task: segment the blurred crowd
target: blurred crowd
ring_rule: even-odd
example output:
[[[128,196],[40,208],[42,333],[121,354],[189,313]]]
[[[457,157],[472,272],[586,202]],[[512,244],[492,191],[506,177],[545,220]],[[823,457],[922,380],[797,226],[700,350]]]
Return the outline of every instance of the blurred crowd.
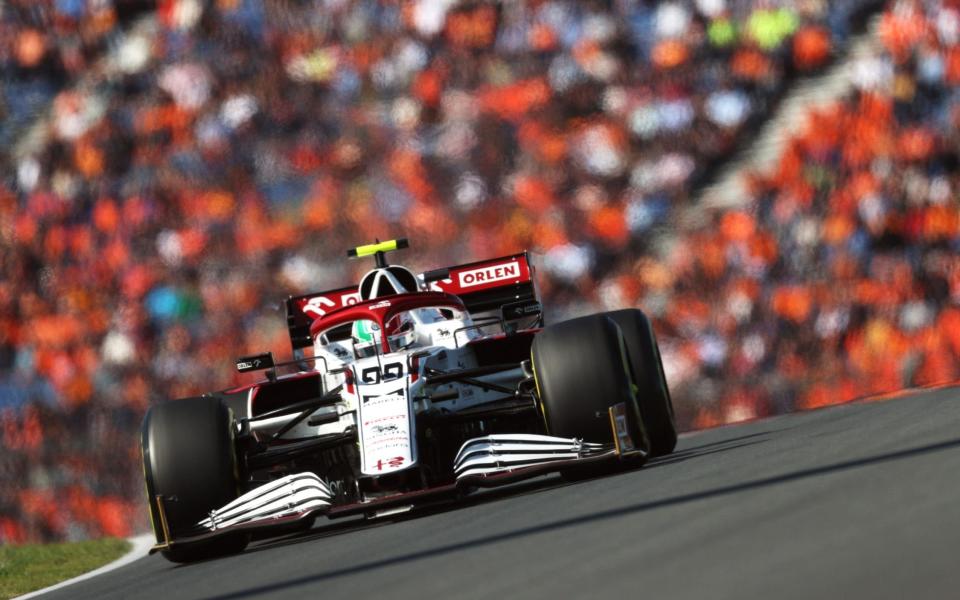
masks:
[[[710,213],[708,227],[678,230],[676,216],[692,206],[695,187],[766,117],[795,74],[820,70],[842,51],[858,11],[877,2],[747,0],[454,2],[163,0],[153,4],[104,0],[21,1],[0,3],[0,74],[3,78],[2,118],[0,163],[0,543],[124,534],[144,526],[137,426],[150,403],[243,382],[232,369],[235,356],[266,350],[285,357],[290,351],[280,301],[287,295],[345,285],[369,266],[345,261],[345,249],[377,238],[410,237],[412,248],[396,258],[421,270],[528,249],[537,253],[538,282],[551,319],[609,308],[640,305],[655,319],[681,428],[706,426],[960,377],[960,271],[954,119],[960,117],[952,89],[960,73],[959,14],[952,1],[894,2],[883,13],[882,53],[861,61],[854,97],[812,117],[809,130],[791,141],[774,174],[753,176],[744,207]],[[40,124],[27,143],[13,144],[24,123]],[[37,98],[14,93],[8,85],[38,85]]]
[[[941,384],[960,380],[960,156],[960,1],[900,1],[889,3],[878,24],[879,51],[854,60],[850,69],[854,92],[840,102],[809,114],[804,129],[789,139],[771,174],[748,174],[749,199],[741,208],[712,212],[709,225],[679,237],[666,261],[628,261],[620,268],[627,277],[639,273],[640,305],[662,308],[661,333],[671,348],[664,355],[687,423],[701,427],[780,412],[817,407],[916,386]]]
[[[96,59],[103,54],[111,40],[122,31],[122,26],[151,7],[137,0],[120,0],[113,2],[74,0],[6,0],[0,4],[0,156],[7,154],[25,128],[47,109],[50,102],[58,91],[76,81],[96,66]]]

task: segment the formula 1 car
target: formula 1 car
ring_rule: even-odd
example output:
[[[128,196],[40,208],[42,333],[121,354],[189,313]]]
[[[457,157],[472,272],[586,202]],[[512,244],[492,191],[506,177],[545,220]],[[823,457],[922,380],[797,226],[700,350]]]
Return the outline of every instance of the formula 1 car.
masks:
[[[386,252],[407,247],[404,239],[358,247],[347,254],[353,258],[373,257],[377,265],[355,286],[287,298],[286,309],[294,360],[277,364],[270,353],[237,359],[238,371],[265,370],[265,379],[254,384],[156,404],[147,412],[142,429],[142,456],[150,513],[159,551],[172,562],[189,562],[243,550],[252,532],[281,534],[310,527],[316,515],[332,517],[361,514],[373,518],[456,497],[472,491],[550,472],[577,478],[642,465],[648,457],[671,453],[677,441],[672,406],[655,337],[647,316],[635,309],[607,312],[545,326],[529,256],[524,253],[420,273],[387,262]]]

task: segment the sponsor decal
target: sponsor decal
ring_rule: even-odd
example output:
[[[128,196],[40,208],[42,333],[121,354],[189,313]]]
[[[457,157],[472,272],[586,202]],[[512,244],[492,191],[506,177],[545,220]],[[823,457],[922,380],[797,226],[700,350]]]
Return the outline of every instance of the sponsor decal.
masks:
[[[391,306],[391,302],[387,300],[385,300],[369,306],[369,309],[377,309],[386,308]]]
[[[366,368],[361,371],[360,378],[362,384],[377,384],[383,381],[389,381],[400,378],[404,375],[404,364],[401,362],[388,363],[383,365],[382,369],[376,365]]]
[[[362,403],[364,406],[372,404],[383,404],[395,402],[403,398],[404,394],[402,389],[399,389],[385,394],[369,395],[362,395]]]
[[[627,415],[627,408],[625,403],[619,403],[609,408],[609,410],[614,431],[618,454],[634,451],[636,447],[629,430]]]
[[[364,420],[363,422],[364,426],[374,425],[375,424],[400,418],[406,418],[406,415],[400,414],[389,414],[391,415],[380,416],[376,418]]]
[[[622,437],[628,434],[627,424],[625,416],[621,415],[617,415],[615,418],[617,433],[618,437]]]
[[[325,482],[328,487],[336,498],[343,498],[347,492],[347,487],[346,483],[342,480],[330,480]]]
[[[439,292],[446,292],[453,283],[452,279],[447,278],[435,281],[434,281],[429,284],[429,290]]]
[[[384,461],[379,458],[375,464],[378,471],[382,471],[386,467],[390,470],[395,469],[403,465],[406,459],[402,456],[397,456]]]
[[[311,314],[315,317],[320,317],[324,316],[331,310],[356,304],[360,301],[360,296],[358,291],[351,293],[344,293],[334,299],[326,296],[317,296],[309,299],[301,309],[304,314]]]
[[[258,355],[236,358],[236,367],[239,372],[243,372],[260,369],[265,369],[274,366],[273,358],[271,353],[268,352]]]
[[[516,279],[520,278],[520,270],[518,262],[512,262],[477,268],[457,273],[459,286],[463,288],[476,286],[500,281]]]
[[[380,474],[407,467],[415,462],[415,450],[412,446],[409,402],[404,387],[397,387],[397,381],[392,383],[370,384],[360,383],[359,389],[362,400],[359,407],[360,436],[361,446],[361,472],[368,474]]]

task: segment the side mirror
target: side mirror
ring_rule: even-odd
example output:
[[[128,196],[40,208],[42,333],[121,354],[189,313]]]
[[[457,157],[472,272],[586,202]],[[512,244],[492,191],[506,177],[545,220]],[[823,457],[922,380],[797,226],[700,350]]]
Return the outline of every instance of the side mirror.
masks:
[[[273,368],[275,364],[271,351],[261,354],[245,357],[238,358],[236,361],[236,368],[240,373]]]

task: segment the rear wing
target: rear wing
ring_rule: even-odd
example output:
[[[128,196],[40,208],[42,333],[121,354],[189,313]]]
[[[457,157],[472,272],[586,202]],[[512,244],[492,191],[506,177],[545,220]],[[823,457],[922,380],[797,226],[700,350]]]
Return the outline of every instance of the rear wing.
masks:
[[[530,262],[528,253],[523,253],[424,272],[420,277],[429,290],[446,292],[458,296],[463,302],[471,315],[501,310],[505,305],[535,303],[539,301],[533,277],[535,269]],[[301,354],[300,349],[313,345],[309,327],[315,319],[331,311],[358,303],[360,298],[357,285],[333,290],[288,297],[286,301],[287,325],[295,357]]]
[[[445,292],[458,296],[472,315],[501,309],[504,305],[519,302],[537,301],[537,295],[533,278],[534,269],[530,263],[528,253],[524,253],[425,272],[422,277],[426,285],[432,290]]]

